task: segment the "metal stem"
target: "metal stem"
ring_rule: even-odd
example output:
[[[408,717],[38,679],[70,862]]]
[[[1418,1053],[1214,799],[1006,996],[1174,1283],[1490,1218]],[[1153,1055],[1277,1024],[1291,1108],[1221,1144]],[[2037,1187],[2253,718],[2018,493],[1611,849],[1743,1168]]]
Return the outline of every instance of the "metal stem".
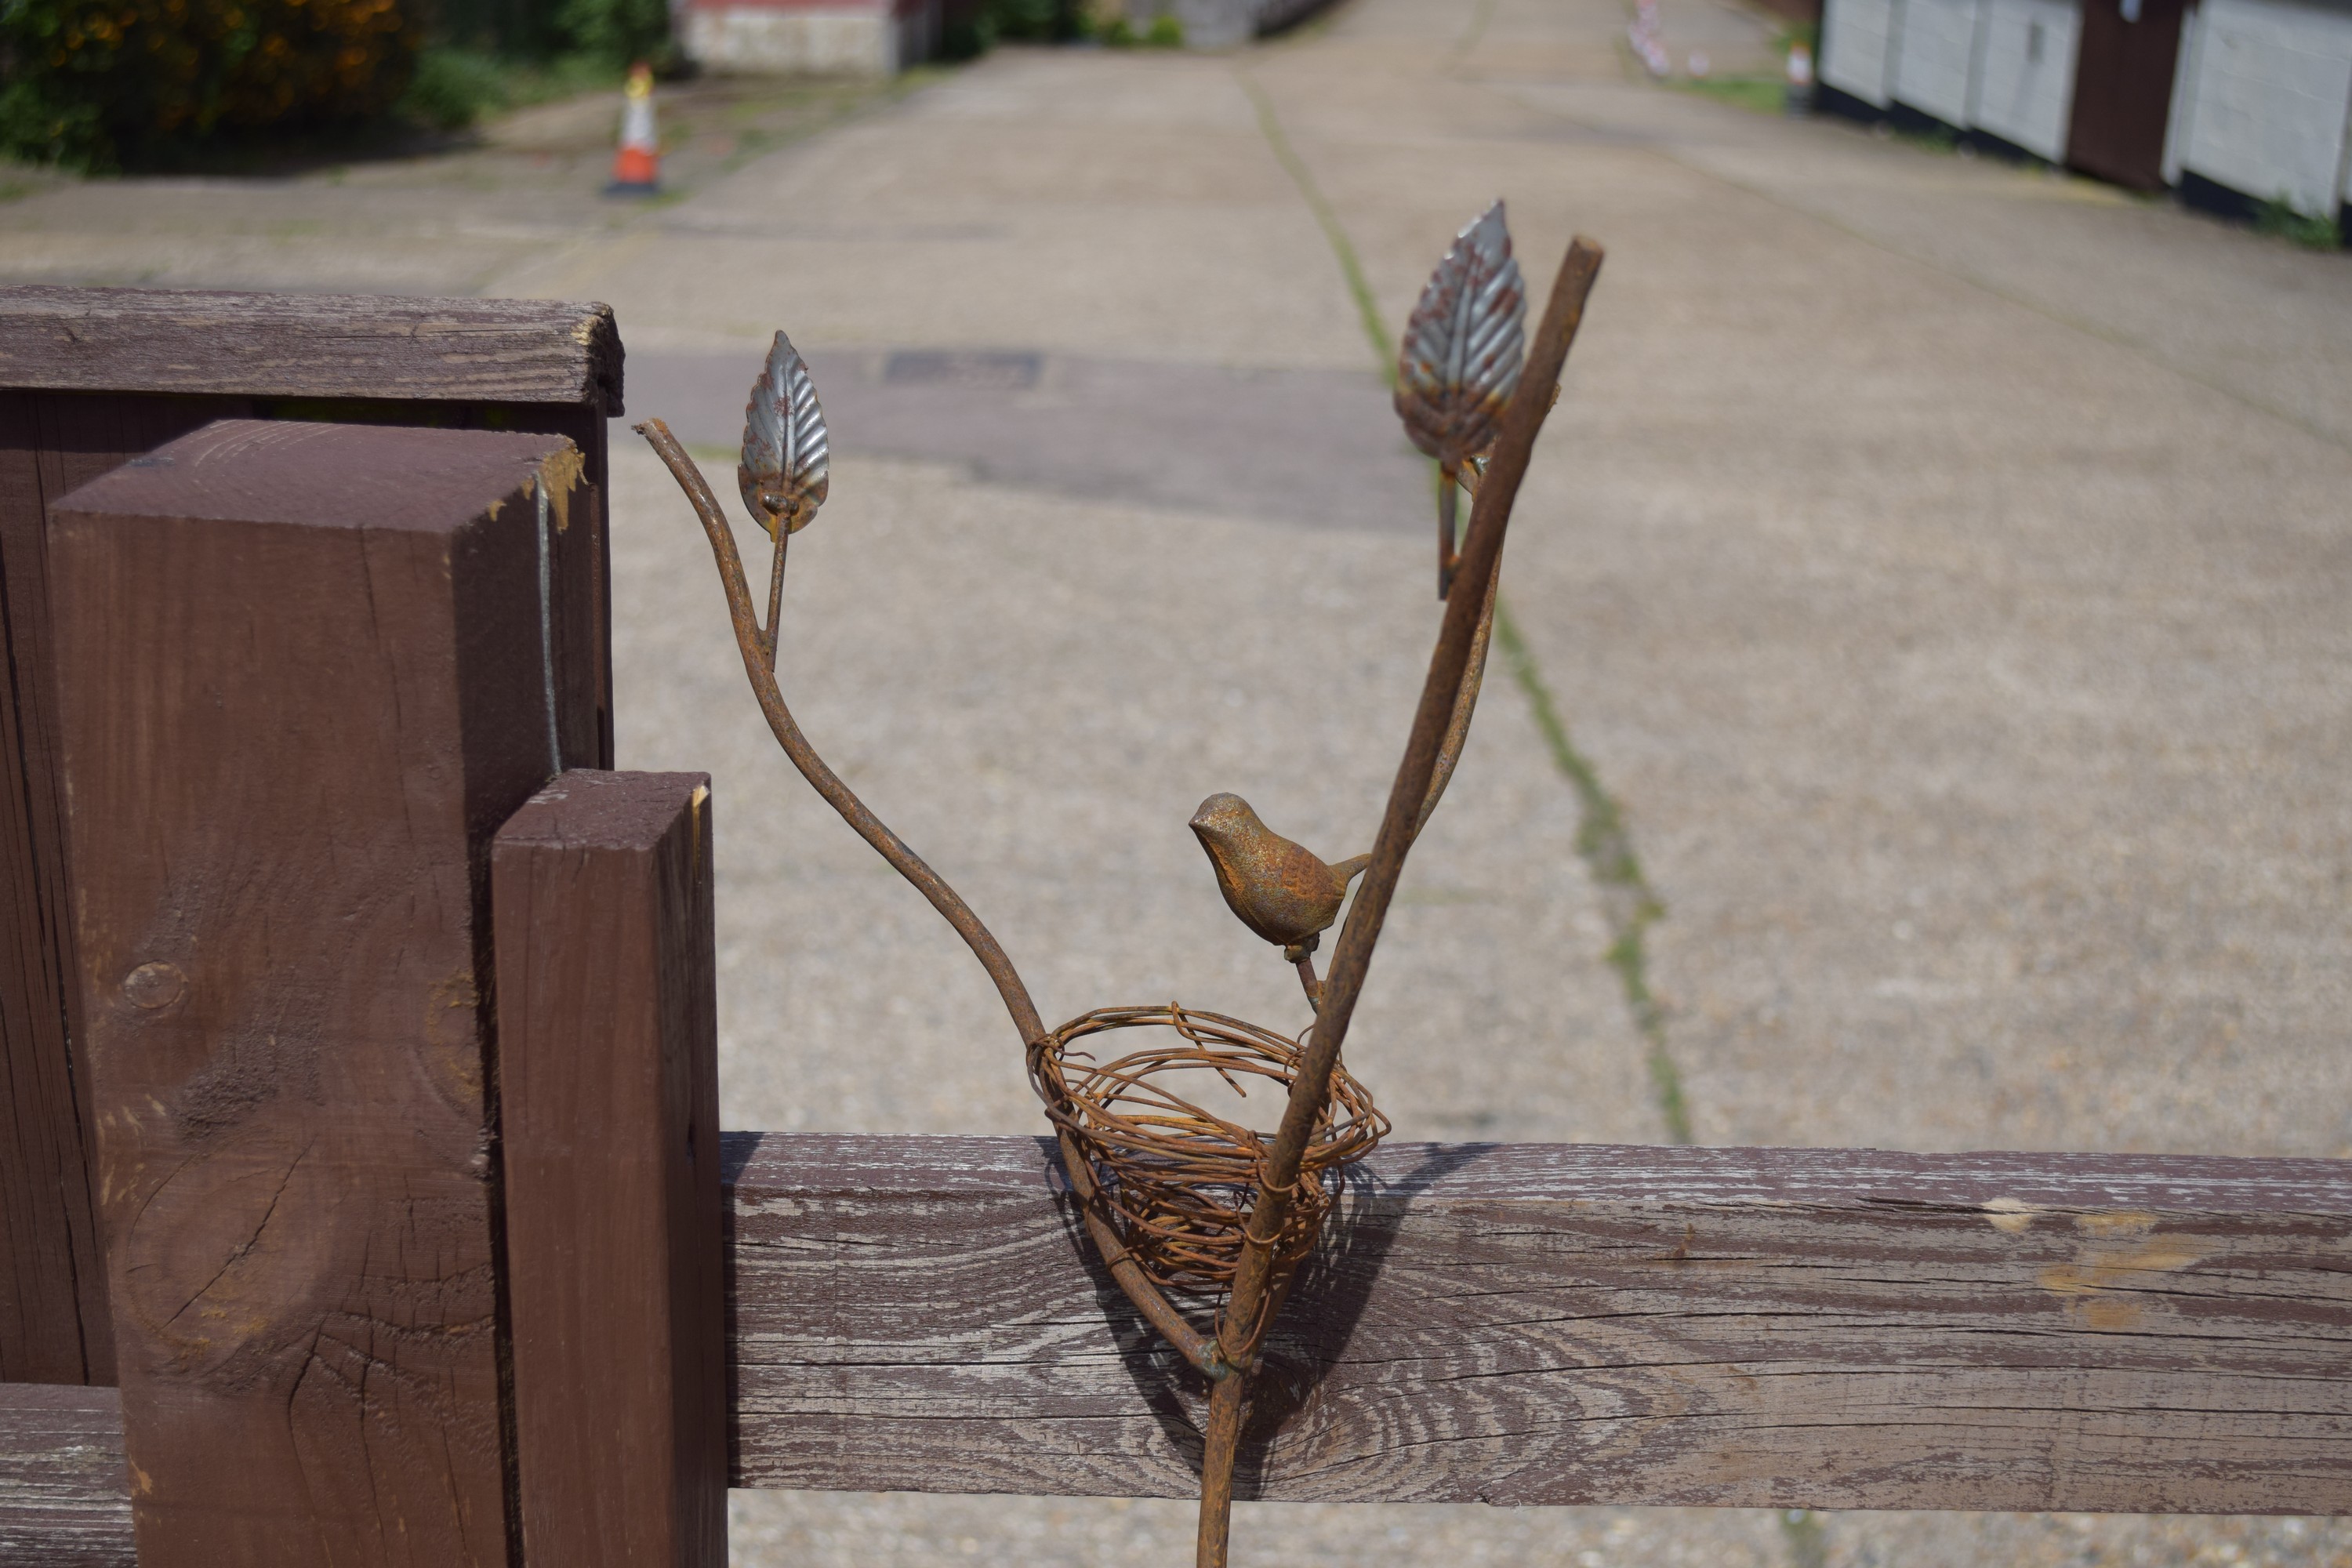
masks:
[[[920,891],[965,941],[990,976],[1027,1049],[1040,1048],[1047,1034],[1025,986],[994,937],[955,891],[877,818],[819,757],[801,731],[782,699],[771,665],[775,623],[764,641],[754,615],[740,556],[725,514],[699,468],[660,419],[635,426],[673,474],[705,527],[716,557],[739,647],[755,695],[781,747],[807,781],[878,854]],[[1066,1132],[1060,1138],[1065,1165],[1092,1239],[1122,1290],[1152,1326],[1192,1364],[1213,1379],[1224,1378],[1229,1369],[1215,1342],[1189,1325],[1132,1258],[1103,1215],[1092,1171]],[[782,554],[781,537],[774,581],[780,587]]]
[[[1221,1380],[1213,1389],[1203,1449],[1202,1493],[1196,1536],[1196,1568],[1227,1568],[1233,1479],[1246,1396],[1247,1377],[1238,1374]]]
[[[790,533],[779,519],[776,525],[766,628],[760,635],[766,668],[772,674],[776,665],[780,631],[781,598],[783,585]]]
[[[1479,598],[1450,598],[1406,749],[1372,852],[1372,862],[1339,935],[1310,1044],[1300,1065],[1272,1152],[1257,1182],[1234,1282],[1220,1322],[1219,1344],[1230,1364],[1248,1366],[1268,1320],[1263,1310],[1273,1279],[1275,1251],[1310,1134],[1326,1111],[1330,1079],[1436,767],[1440,748],[1460,702],[1479,621],[1493,590],[1509,514],[1603,254],[1596,244],[1579,237],[1565,257],[1519,383],[1505,413],[1490,467],[1479,487],[1458,571],[1480,585]]]
[[[1412,838],[1416,840],[1439,803],[1458,764],[1479,697],[1496,617],[1499,581],[1499,571],[1490,575],[1462,681],[1428,786],[1412,828]]]
[[[1448,599],[1458,564],[1456,529],[1456,517],[1459,480],[1456,469],[1441,465],[1438,503],[1438,595],[1441,600]]]

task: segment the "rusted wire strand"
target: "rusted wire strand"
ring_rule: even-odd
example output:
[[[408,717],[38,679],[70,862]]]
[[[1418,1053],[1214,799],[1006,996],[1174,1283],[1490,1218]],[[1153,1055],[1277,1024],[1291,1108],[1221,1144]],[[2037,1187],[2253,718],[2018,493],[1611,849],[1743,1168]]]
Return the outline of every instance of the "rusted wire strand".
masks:
[[[1271,1145],[1265,1134],[1202,1108],[1183,1080],[1215,1080],[1243,1099],[1257,1085],[1286,1097],[1304,1051],[1298,1042],[1238,1019],[1170,1005],[1098,1009],[1057,1028],[1030,1052],[1031,1074],[1050,1121],[1079,1145],[1125,1246],[1158,1288],[1199,1299],[1213,1299],[1229,1289],[1244,1249],[1252,1195],[1265,1181]],[[1330,1177],[1370,1151],[1390,1128],[1362,1085],[1341,1068],[1333,1075],[1328,1103],[1289,1186],[1293,1195],[1279,1237],[1267,1237],[1288,1268],[1311,1250],[1332,1200]],[[1176,1036],[1098,1064],[1080,1044],[1098,1035],[1135,1029],[1165,1029]]]

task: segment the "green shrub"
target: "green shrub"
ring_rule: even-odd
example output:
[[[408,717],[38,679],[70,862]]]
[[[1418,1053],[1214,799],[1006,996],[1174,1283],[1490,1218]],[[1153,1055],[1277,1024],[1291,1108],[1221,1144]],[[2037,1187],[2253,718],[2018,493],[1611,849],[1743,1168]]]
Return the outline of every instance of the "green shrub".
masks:
[[[497,58],[474,49],[434,45],[418,55],[414,79],[397,105],[402,114],[436,131],[456,132],[472,125],[485,114],[507,106],[510,100],[508,70]]]
[[[0,150],[21,157],[101,169],[152,159],[166,149],[222,132],[317,128],[372,119],[387,111],[410,83],[424,30],[397,0],[0,0]]]
[[[643,59],[662,68],[670,63],[669,16],[667,0],[564,0],[558,16],[561,31],[573,50],[604,63],[620,68]]]
[[[1181,20],[1172,14],[1163,13],[1151,20],[1143,36],[1143,42],[1148,47],[1181,48],[1184,42],[1184,32]]]
[[[1082,5],[1072,0],[983,0],[981,9],[982,30],[1003,40],[1042,42],[1064,41],[1085,36],[1088,28]]]

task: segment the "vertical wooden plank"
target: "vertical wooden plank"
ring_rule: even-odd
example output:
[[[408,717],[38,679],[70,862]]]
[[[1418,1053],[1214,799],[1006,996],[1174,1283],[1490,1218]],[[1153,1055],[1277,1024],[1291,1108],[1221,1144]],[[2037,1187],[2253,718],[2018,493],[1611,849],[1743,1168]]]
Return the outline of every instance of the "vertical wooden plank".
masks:
[[[508,1563],[514,1521],[502,1408],[487,988],[489,837],[550,773],[534,489],[561,441],[545,436],[228,421],[180,439],[52,503],[49,543],[75,937],[136,1537],[142,1567]]]
[[[523,807],[498,836],[493,864],[502,1130],[520,1492],[527,1560],[535,1568],[716,1568],[725,1563],[726,1386],[709,793],[706,774],[567,772]]]
[[[0,394],[0,1382],[82,1383],[89,1373],[80,1300],[82,1280],[97,1277],[94,1224],[83,1159],[83,1128],[76,1101],[53,911],[62,881],[45,862],[35,826],[35,786],[47,783],[47,749],[26,729],[34,718],[24,689],[47,665],[31,647],[31,628],[12,607],[38,578],[37,550],[42,512],[31,398]]]
[[[75,1062],[70,951],[48,622],[46,502],[222,414],[237,412],[241,399],[0,394],[0,1383],[111,1383],[113,1364],[104,1281],[87,1171],[87,1075]]]

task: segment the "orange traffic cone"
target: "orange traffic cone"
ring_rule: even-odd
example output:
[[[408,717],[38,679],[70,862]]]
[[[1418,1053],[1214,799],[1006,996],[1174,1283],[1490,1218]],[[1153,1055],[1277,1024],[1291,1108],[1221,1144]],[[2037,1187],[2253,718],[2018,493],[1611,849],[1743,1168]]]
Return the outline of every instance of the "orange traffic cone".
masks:
[[[653,76],[649,66],[641,61],[631,68],[625,88],[625,112],[612,180],[606,188],[607,195],[652,195],[658,190],[659,145],[653,104]]]

